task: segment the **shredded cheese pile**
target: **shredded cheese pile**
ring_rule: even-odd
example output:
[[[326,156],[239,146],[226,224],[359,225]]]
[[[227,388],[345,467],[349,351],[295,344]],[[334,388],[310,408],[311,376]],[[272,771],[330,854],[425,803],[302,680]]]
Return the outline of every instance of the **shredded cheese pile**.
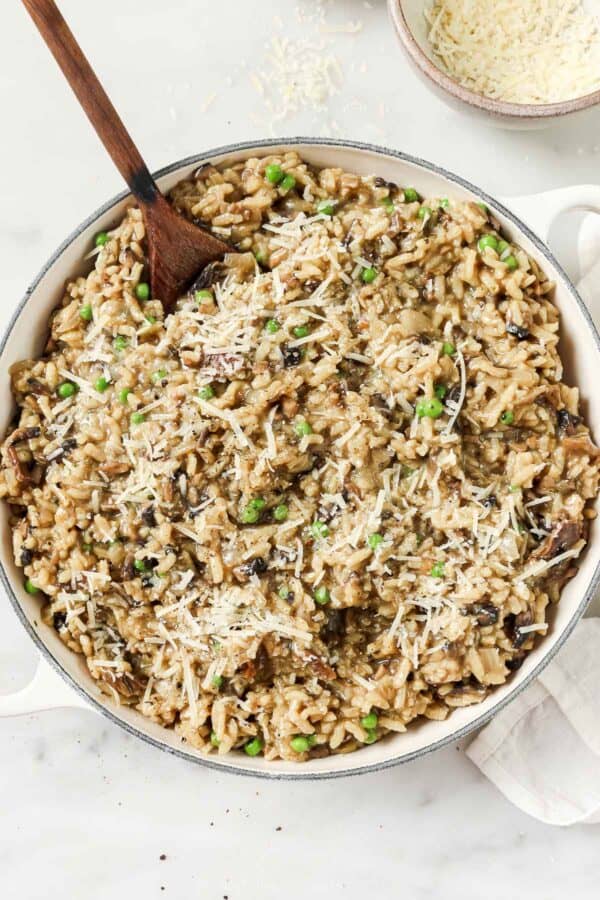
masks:
[[[588,12],[581,0],[500,0],[491,6],[484,0],[436,0],[424,10],[429,28],[428,39],[436,55],[448,73],[469,89],[494,99],[519,103],[544,104],[574,99],[600,89],[600,32],[597,18]]]

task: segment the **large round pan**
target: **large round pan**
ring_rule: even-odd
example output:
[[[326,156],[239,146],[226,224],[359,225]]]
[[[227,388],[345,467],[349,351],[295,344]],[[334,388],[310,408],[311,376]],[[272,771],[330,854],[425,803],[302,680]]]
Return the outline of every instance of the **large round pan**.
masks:
[[[182,742],[176,734],[153,723],[134,710],[117,706],[101,694],[81,658],[65,647],[54,630],[41,623],[39,600],[27,594],[22,587],[22,574],[13,561],[7,506],[0,506],[0,576],[10,602],[40,652],[41,659],[34,681],[17,695],[0,697],[0,716],[62,706],[79,706],[100,713],[138,738],[185,759],[224,771],[276,778],[323,778],[362,773],[408,761],[463,737],[485,723],[533,680],[559,649],[586,608],[600,577],[600,530],[595,526],[577,575],[565,586],[560,603],[551,613],[549,631],[507,683],[494,690],[481,704],[454,710],[447,720],[416,723],[404,734],[392,735],[355,753],[332,756],[297,764],[285,761],[269,762],[239,754],[205,757]],[[338,166],[363,174],[377,174],[396,183],[414,185],[422,194],[482,200],[487,203],[511,239],[521,245],[556,282],[556,302],[562,317],[561,353],[565,364],[567,383],[581,385],[586,417],[595,436],[600,436],[600,394],[589,375],[600,372],[600,341],[590,317],[576,291],[544,243],[549,224],[558,213],[569,208],[591,208],[600,211],[600,186],[565,189],[511,203],[532,224],[542,239],[505,206],[462,179],[428,163],[390,150],[352,142],[300,138],[239,144],[218,149],[177,162],[158,173],[157,181],[165,191],[203,162],[234,162],[249,156],[294,148],[310,163],[320,166]],[[67,238],[37,276],[18,307],[0,346],[0,432],[5,433],[14,410],[7,371],[16,361],[39,354],[43,350],[49,315],[60,301],[66,279],[85,270],[84,258],[95,232],[112,226],[123,214],[131,196],[123,193],[100,208]]]

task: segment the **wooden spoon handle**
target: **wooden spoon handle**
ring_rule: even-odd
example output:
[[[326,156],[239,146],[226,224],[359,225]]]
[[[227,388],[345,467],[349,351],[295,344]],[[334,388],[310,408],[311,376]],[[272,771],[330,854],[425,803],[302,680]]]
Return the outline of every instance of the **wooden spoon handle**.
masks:
[[[31,17],[70,85],[90,121],[116,166],[134,195],[142,205],[153,203],[158,194],[158,189],[146,165],[114,107],[53,0],[21,0]]]

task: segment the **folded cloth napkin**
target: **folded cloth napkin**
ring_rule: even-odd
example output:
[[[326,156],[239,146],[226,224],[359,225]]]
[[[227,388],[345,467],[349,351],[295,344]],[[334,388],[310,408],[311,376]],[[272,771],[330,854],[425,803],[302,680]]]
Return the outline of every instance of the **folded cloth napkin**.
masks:
[[[600,615],[600,596],[596,596],[589,611],[597,616],[581,620],[565,645],[535,683],[518,696],[481,731],[466,750],[467,755],[507,798],[525,812],[548,824],[561,825],[600,823]],[[589,216],[583,222],[579,242],[580,279],[578,288],[598,328],[600,324],[600,216]]]

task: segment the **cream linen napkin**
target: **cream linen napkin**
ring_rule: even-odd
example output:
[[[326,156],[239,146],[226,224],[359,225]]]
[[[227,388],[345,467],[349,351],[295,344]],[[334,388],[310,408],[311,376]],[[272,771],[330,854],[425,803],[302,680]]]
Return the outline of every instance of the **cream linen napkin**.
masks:
[[[535,682],[504,709],[474,739],[466,751],[467,755],[507,798],[525,812],[548,824],[565,826],[580,823],[600,823],[600,617],[589,617],[580,622],[566,644]],[[578,246],[581,278],[578,288],[598,328],[600,324],[600,216],[588,216],[583,223]],[[600,616],[600,596],[595,597],[589,613]]]

